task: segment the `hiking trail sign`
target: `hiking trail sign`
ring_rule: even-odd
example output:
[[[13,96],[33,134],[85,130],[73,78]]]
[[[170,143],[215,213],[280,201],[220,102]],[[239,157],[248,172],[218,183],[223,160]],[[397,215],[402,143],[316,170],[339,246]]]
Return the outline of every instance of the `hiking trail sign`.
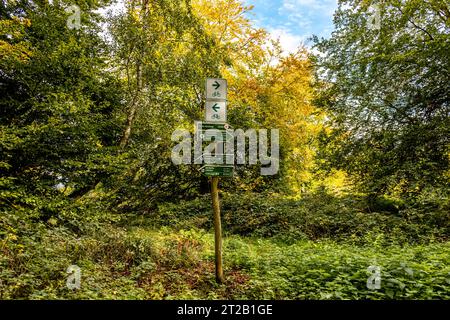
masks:
[[[221,131],[221,138],[214,142],[223,144],[227,137],[227,131],[230,125],[226,124],[227,116],[227,83],[226,79],[214,78],[206,78],[206,85],[205,122],[201,123],[201,129],[195,124],[199,134],[201,134],[204,139],[211,141],[211,138],[206,131],[209,129],[215,129]],[[212,176],[219,177],[217,176],[232,177],[234,172],[234,167],[229,165],[225,166],[221,166],[220,164],[213,164],[209,161],[202,169],[202,172],[207,176]],[[224,155],[229,158],[234,159],[234,155]],[[205,156],[204,160],[208,160]]]
[[[222,100],[226,101],[227,99],[227,83],[226,79],[208,78],[206,81],[206,99],[209,100]]]
[[[195,121],[195,130],[196,134],[199,134],[202,140],[210,141],[214,138],[216,142],[223,142],[227,140],[228,135],[234,138],[233,131],[228,124],[223,123],[207,122]],[[222,136],[218,137],[207,131],[211,129],[218,130]]]
[[[232,177],[233,175],[233,169],[234,169],[232,165],[208,165],[207,167],[206,165],[203,173],[207,176],[221,176]]]
[[[226,110],[227,108],[227,82],[225,79],[209,78],[206,81],[206,92],[205,115],[205,121],[214,122],[226,122],[227,118]]]
[[[206,140],[210,142],[214,136],[213,142],[215,145],[215,155],[208,154],[204,154],[203,159],[206,163],[202,168],[203,174],[211,178],[211,194],[214,217],[215,245],[215,266],[216,280],[219,284],[224,282],[222,259],[222,236],[220,210],[219,194],[218,187],[219,177],[233,177],[234,171],[234,154],[217,154],[221,152],[218,149],[219,144],[222,144],[222,153],[223,153],[223,145],[227,139],[227,134],[229,134],[229,125],[226,123],[227,119],[227,83],[226,79],[209,78],[206,81],[205,122],[200,123],[200,128],[196,123],[196,131]],[[233,164],[223,165],[225,164],[212,164],[212,160],[219,156],[219,159],[225,157],[226,163],[232,162]],[[217,137],[208,132],[209,128],[219,132]]]
[[[226,120],[226,101],[213,101],[215,100],[209,101],[207,99],[205,107],[205,120],[211,122],[225,122]]]

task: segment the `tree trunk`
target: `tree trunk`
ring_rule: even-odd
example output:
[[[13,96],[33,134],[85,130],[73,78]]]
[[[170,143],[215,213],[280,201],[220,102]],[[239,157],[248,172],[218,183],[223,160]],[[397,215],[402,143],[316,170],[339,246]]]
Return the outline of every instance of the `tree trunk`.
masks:
[[[142,90],[143,85],[142,80],[142,63],[139,57],[136,63],[136,89],[135,91],[129,107],[126,126],[120,142],[120,148],[122,149],[126,147],[129,141],[134,121],[136,116],[140,101],[140,94]],[[142,0],[141,22],[143,25],[144,39],[145,37],[146,23],[145,18],[147,14],[148,8],[148,0]],[[142,44],[139,48],[142,54],[144,47],[143,49]]]

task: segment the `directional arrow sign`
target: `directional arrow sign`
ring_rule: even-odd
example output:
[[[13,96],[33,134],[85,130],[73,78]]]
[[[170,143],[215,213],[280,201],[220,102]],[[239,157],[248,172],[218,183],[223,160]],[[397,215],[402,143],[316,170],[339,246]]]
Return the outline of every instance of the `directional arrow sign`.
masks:
[[[204,131],[208,129],[212,129],[223,130],[232,129],[229,124],[223,123],[210,122],[200,121],[195,121],[195,130],[198,131]]]
[[[234,154],[219,154],[209,155],[205,154],[203,157],[204,161],[204,163],[209,164],[214,164],[215,160],[216,160],[217,164],[223,165],[228,164],[234,164]]]
[[[215,112],[219,112],[218,111],[220,108],[216,102],[212,107],[212,108]]]
[[[231,177],[233,176],[234,168],[233,166],[226,166],[210,165],[206,165],[203,169],[203,173],[207,176],[222,176]]]
[[[220,136],[216,135],[214,131],[207,131],[205,130],[200,133],[202,136],[202,140],[206,143],[212,142],[213,141],[220,142],[224,142],[228,140],[234,139],[233,131],[223,130],[225,131],[220,130]]]
[[[227,98],[227,81],[224,79],[220,79],[208,78],[206,81],[206,99],[209,100],[226,100]]]
[[[226,102],[224,101],[208,101],[207,99],[205,106],[206,111],[205,114],[205,119],[206,121],[217,122],[226,122]]]
[[[230,125],[226,123],[210,122],[199,121],[195,121],[194,123],[194,127],[195,133],[196,134],[202,135],[202,139],[206,140],[207,141],[211,141],[212,134],[211,136],[210,132],[212,131],[208,131],[206,130],[213,129],[217,130],[222,134],[222,138],[217,141],[226,141],[228,135],[229,135],[234,138],[234,129],[230,127]]]
[[[201,135],[202,140],[209,143],[213,140],[219,142],[223,142],[228,140],[226,139],[234,139],[234,131],[227,123],[205,122],[199,121],[195,121],[195,135]],[[208,129],[213,129],[217,130],[221,133],[221,137],[217,137],[213,134],[216,132]]]

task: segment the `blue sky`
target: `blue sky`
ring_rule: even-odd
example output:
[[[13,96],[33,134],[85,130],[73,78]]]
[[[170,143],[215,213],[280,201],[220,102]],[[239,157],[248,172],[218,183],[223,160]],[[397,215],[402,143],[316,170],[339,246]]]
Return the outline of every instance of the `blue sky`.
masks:
[[[309,47],[311,43],[306,40],[313,34],[324,37],[328,37],[333,29],[333,13],[337,6],[337,0],[245,0],[246,5],[253,5],[254,8],[248,18],[254,21],[256,26],[264,28],[270,32],[274,38],[279,38],[282,46],[287,52],[293,52],[301,42]]]
[[[274,39],[280,39],[280,43],[286,52],[294,52],[299,45],[303,43],[309,48],[312,44],[306,40],[313,34],[325,37],[329,36],[333,29],[333,14],[337,6],[337,0],[241,0],[247,5],[251,5],[255,6],[248,16],[254,23],[257,27],[261,27],[269,31]],[[123,0],[117,0],[120,2],[112,7],[118,10],[123,9]]]

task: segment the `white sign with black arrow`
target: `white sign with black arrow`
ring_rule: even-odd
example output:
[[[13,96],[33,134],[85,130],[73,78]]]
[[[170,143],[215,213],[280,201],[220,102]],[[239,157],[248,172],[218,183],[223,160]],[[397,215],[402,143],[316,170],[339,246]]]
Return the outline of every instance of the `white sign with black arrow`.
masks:
[[[215,78],[208,78],[206,81],[206,93],[205,116],[205,121],[212,122],[227,122],[227,114],[226,110],[227,104],[227,82],[225,79]]]
[[[206,81],[206,99],[209,100],[226,100],[227,98],[227,83],[226,79],[208,78]]]
[[[206,109],[205,116],[205,121],[212,122],[226,122],[226,101],[206,101],[205,108]]]

